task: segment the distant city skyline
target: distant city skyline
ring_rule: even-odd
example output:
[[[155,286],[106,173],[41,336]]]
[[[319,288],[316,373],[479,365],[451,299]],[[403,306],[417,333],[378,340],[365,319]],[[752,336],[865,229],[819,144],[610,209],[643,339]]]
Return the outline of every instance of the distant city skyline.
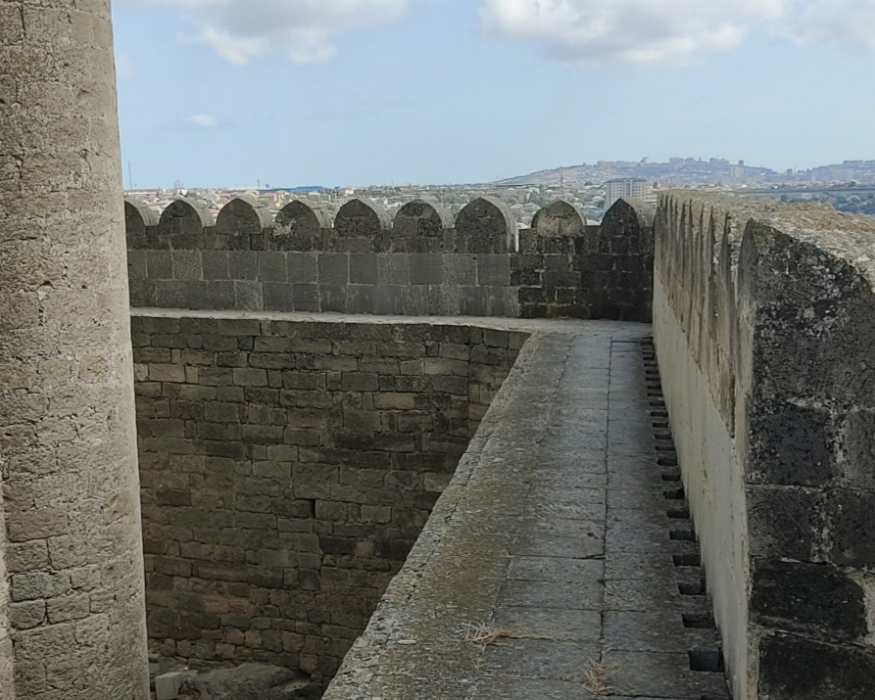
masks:
[[[759,164],[780,171],[875,157],[875,135],[869,125],[875,94],[865,88],[875,67],[875,0],[515,0],[117,0],[113,0],[123,160],[139,186],[170,186],[176,181],[203,187],[267,183],[345,185],[490,182],[565,164],[611,160],[665,160],[679,152]]]

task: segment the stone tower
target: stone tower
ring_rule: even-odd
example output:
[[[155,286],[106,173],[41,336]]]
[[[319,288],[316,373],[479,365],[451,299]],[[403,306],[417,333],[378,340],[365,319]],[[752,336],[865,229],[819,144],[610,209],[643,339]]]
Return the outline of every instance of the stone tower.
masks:
[[[110,0],[7,0],[0,4],[0,488],[0,638],[0,700],[39,698],[140,700],[148,697],[148,675],[125,243]]]

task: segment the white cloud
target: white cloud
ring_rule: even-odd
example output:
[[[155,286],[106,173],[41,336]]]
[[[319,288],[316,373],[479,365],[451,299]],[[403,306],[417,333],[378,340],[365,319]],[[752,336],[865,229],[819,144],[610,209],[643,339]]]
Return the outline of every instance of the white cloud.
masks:
[[[785,34],[798,43],[804,44],[818,42],[852,44],[860,44],[871,49],[875,49],[875,0],[809,0],[800,4],[798,12],[788,18]]]
[[[236,37],[229,33],[207,24],[199,35],[185,39],[192,41],[204,43],[211,47],[224,59],[228,62],[235,65],[246,65],[253,58],[260,56],[268,50],[269,46],[268,40],[262,37]]]
[[[198,28],[198,33],[185,39],[207,44],[228,62],[237,65],[243,65],[275,48],[279,48],[295,63],[322,62],[331,58],[337,51],[331,39],[340,32],[385,24],[399,20],[410,0],[117,0],[123,3],[139,6],[162,5],[178,7]]]
[[[186,120],[189,125],[201,129],[207,129],[216,126],[216,121],[212,116],[200,114],[202,115],[193,115]]]
[[[481,13],[482,28],[487,35],[499,38],[541,41],[552,56],[583,65],[641,63],[687,64],[710,52],[736,48],[752,28],[763,27],[773,33],[786,36],[799,43],[825,42],[856,43],[875,49],[875,0],[482,0]]]
[[[676,64],[687,64],[704,52],[731,49],[740,43],[752,23],[778,19],[782,14],[789,0],[485,0],[481,10],[482,27],[487,34],[498,38],[536,40],[545,42],[553,56],[581,64],[646,63],[656,62]]]

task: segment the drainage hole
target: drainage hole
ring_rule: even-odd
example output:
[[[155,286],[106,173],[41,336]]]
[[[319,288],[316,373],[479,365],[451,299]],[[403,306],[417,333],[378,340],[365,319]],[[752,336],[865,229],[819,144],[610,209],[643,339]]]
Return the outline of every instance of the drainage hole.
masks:
[[[666,456],[662,456],[657,461],[658,466],[678,466],[678,461],[676,456],[672,457]]]
[[[662,473],[662,480],[666,482],[681,482],[681,475],[677,473]]]
[[[706,592],[706,586],[704,581],[700,581],[695,583],[681,583],[678,585],[679,593],[684,596],[705,596]]]
[[[665,429],[669,427],[669,423],[665,421],[654,421],[651,426],[655,429]]]
[[[654,435],[657,440],[664,441],[669,441],[669,442],[673,441],[671,432],[667,431],[655,431]]]
[[[683,541],[696,542],[696,538],[695,531],[691,529],[684,530],[674,530],[670,531],[670,539],[676,541]]]
[[[707,612],[703,612],[699,613],[682,613],[684,628],[701,629],[712,629],[716,626],[713,616]]]
[[[699,567],[701,563],[699,554],[682,554],[680,555],[673,555],[673,559],[675,567]]]
[[[689,652],[690,667],[692,671],[699,672],[725,672],[722,654],[719,650],[695,649]]]
[[[668,418],[668,413],[665,411],[651,410],[650,413],[651,417],[658,418]]]
[[[668,500],[683,500],[685,497],[685,489],[681,486],[680,488],[668,490],[664,491],[664,497]]]
[[[675,452],[674,444],[660,445],[658,444],[655,449],[660,452]]]
[[[670,509],[666,512],[669,519],[686,520],[690,520],[690,512],[689,508],[682,508],[678,509]]]

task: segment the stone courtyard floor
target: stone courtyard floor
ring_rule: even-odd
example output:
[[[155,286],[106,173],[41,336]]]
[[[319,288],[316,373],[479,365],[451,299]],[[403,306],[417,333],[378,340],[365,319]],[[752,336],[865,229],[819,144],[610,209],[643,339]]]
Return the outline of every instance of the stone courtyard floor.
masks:
[[[532,334],[401,573],[394,580],[364,635],[357,641],[325,697],[331,700],[587,699],[601,697],[688,700],[723,700],[729,697],[699,557],[661,394],[648,325],[600,322],[451,319],[456,323],[529,330]]]

